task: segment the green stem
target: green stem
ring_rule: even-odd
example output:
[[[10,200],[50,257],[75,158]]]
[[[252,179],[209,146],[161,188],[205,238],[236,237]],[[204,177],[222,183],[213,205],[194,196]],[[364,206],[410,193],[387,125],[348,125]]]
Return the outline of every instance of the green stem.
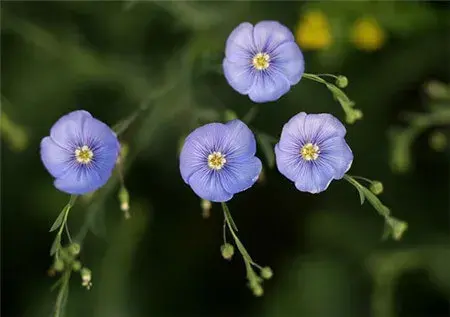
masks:
[[[72,272],[69,268],[68,270],[66,270],[61,278],[62,279],[61,286],[58,293],[57,299],[55,305],[55,312],[54,317],[61,317],[63,314],[67,300],[69,288],[69,284],[71,273]]]
[[[222,202],[222,206],[224,214],[225,220],[232,236],[239,250],[243,257],[245,262],[253,263],[253,261],[244,246],[239,239],[235,232],[234,228],[235,228],[237,232],[237,228],[233,220],[229,210],[226,204],[227,203]]]
[[[71,195],[69,202],[66,206],[64,215],[63,222],[62,222],[58,232],[57,235],[61,237],[63,231],[66,225],[68,217],[70,210],[74,205],[78,196],[74,195]]]

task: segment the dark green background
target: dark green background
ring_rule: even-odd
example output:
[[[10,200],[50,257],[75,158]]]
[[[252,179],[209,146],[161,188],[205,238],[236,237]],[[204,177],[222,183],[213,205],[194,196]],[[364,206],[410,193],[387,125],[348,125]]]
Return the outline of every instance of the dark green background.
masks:
[[[403,111],[426,111],[430,100],[422,88],[430,79],[449,83],[449,2],[312,2],[168,2],[35,2],[3,1],[2,6],[1,60],[2,90],[2,113],[25,130],[29,139],[24,151],[15,151],[10,140],[2,137],[2,317],[50,316],[56,293],[49,290],[54,280],[45,274],[52,262],[48,254],[54,234],[47,231],[69,197],[55,189],[39,158],[39,143],[59,117],[72,110],[84,109],[112,126],[145,104],[149,106],[120,139],[130,145],[125,179],[131,195],[131,220],[125,221],[116,198],[118,184],[116,176],[88,202],[81,199],[70,214],[69,225],[73,235],[86,223],[91,229],[84,240],[81,261],[93,270],[93,287],[89,292],[82,288],[79,274],[72,277],[67,316],[125,317],[255,316],[280,317],[449,317],[450,274],[449,221],[449,152],[435,153],[427,144],[428,131],[413,142],[411,170],[404,174],[394,174],[389,167],[389,132],[392,126],[404,125],[399,116]],[[199,200],[179,176],[177,155],[180,139],[202,123],[224,120],[224,111],[229,108],[243,117],[253,104],[249,99],[234,92],[219,72],[226,37],[242,21],[278,20],[294,30],[301,14],[312,7],[321,9],[329,19],[334,45],[327,51],[305,52],[306,72],[346,74],[350,82],[346,91],[364,113],[364,119],[349,127],[347,140],[356,156],[350,173],[384,181],[385,191],[381,197],[395,216],[409,222],[409,229],[401,242],[380,241],[384,222],[368,204],[360,206],[357,191],[344,181],[333,182],[327,191],[316,196],[300,192],[274,169],[266,169],[266,181],[235,197],[229,206],[240,229],[239,234],[252,256],[262,265],[271,265],[276,275],[265,283],[265,297],[255,299],[246,286],[244,266],[238,253],[230,263],[222,259],[219,250],[222,240],[222,217],[220,206],[214,204],[210,219],[202,219]],[[330,112],[343,120],[342,110],[324,86],[304,79],[279,101],[260,105],[251,127],[278,137],[283,124],[297,112]],[[360,52],[347,40],[353,21],[368,14],[377,18],[388,39],[379,51],[371,53]],[[173,90],[148,101],[168,87]]]

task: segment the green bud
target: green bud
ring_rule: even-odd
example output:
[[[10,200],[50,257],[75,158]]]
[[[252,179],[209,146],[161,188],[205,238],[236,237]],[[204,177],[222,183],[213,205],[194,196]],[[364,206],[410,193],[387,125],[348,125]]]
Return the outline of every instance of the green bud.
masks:
[[[91,279],[92,281],[92,272],[87,268],[83,267],[80,272],[81,277],[82,281],[82,286],[86,287],[89,290],[91,288],[92,284]]]
[[[230,121],[234,120],[238,118],[237,114],[234,111],[230,110],[226,110],[224,114],[225,118],[225,121]]]
[[[430,146],[433,150],[441,152],[442,151],[447,147],[447,138],[445,134],[443,133],[438,131],[431,134],[429,140],[429,144]]]
[[[381,182],[377,181],[373,181],[370,185],[370,191],[376,195],[378,195],[382,193],[383,191],[383,184]]]
[[[74,271],[76,272],[80,270],[82,266],[80,261],[75,261],[72,265],[73,272]]]
[[[354,118],[357,120],[359,120],[363,118],[363,113],[362,111],[358,109],[354,109],[353,114]]]
[[[53,265],[53,269],[58,272],[62,272],[64,270],[64,266],[65,266],[63,261],[61,259],[57,259],[57,261],[56,259]]]
[[[81,247],[78,243],[72,243],[68,248],[68,250],[69,254],[73,256],[76,256],[80,253]]]
[[[129,213],[127,213],[129,209],[129,194],[125,186],[121,186],[120,191],[119,189],[118,197],[120,204],[120,206],[121,210],[125,212],[125,215],[128,220],[129,216]]]
[[[348,85],[348,78],[346,76],[340,75],[336,78],[336,85],[340,88],[346,88]]]
[[[392,230],[392,235],[394,240],[400,240],[407,229],[408,228],[408,224],[405,222],[392,217],[388,217],[387,221]]]
[[[209,218],[210,214],[210,211],[212,207],[212,205],[210,201],[202,199],[201,202],[202,215],[205,219]]]
[[[251,286],[253,293],[256,297],[260,297],[263,296],[264,292],[264,291],[261,285],[257,284],[255,284]]]
[[[230,261],[234,254],[234,248],[231,244],[227,243],[225,243],[225,244],[221,246],[221,253],[223,258]]]
[[[261,277],[267,280],[272,278],[273,274],[273,272],[271,268],[266,266],[267,267],[262,268],[261,271]]]

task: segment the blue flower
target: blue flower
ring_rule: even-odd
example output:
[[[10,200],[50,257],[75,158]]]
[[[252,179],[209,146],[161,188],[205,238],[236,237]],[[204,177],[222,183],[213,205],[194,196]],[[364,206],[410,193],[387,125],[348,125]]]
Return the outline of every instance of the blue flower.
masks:
[[[345,140],[346,129],[340,121],[330,114],[307,114],[303,112],[294,116],[284,125],[279,142],[275,147],[276,163],[279,171],[290,180],[294,182],[297,189],[304,192],[317,193],[325,191],[333,179],[341,179],[351,166],[353,159],[353,154]]]
[[[256,150],[256,143],[254,135],[241,120],[233,120],[225,124],[219,123],[207,124],[194,130],[186,139],[180,154],[180,171],[183,179],[200,198],[215,202],[225,202],[231,199],[233,195],[249,188],[255,183],[262,169],[261,161],[255,156]]]
[[[80,195],[93,191],[103,186],[110,177],[118,156],[121,147],[115,134],[107,125],[92,117],[90,113],[81,110],[72,112],[60,118],[51,128],[50,135],[42,139],[40,152],[42,161],[48,171],[55,179],[54,184],[56,188],[66,193]]]
[[[261,21],[254,26],[247,22],[242,23],[233,30],[226,43],[225,57],[223,61],[223,71],[228,82],[239,94],[248,95],[252,101],[259,103],[274,101],[289,91],[291,86],[299,82],[304,72],[304,60],[303,55],[295,41],[293,34],[288,28],[276,21]]]

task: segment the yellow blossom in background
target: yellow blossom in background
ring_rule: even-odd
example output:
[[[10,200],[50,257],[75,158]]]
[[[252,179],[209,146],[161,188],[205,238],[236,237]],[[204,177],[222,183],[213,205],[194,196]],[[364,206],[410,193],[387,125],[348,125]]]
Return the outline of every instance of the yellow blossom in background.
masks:
[[[376,20],[372,18],[361,18],[355,22],[351,31],[351,39],[355,46],[359,49],[366,51],[374,51],[380,49],[383,45],[385,41],[385,33]]]
[[[325,48],[331,45],[332,39],[329,26],[327,17],[320,11],[314,10],[306,13],[301,17],[296,31],[296,40],[301,48],[305,50],[317,50]]]

